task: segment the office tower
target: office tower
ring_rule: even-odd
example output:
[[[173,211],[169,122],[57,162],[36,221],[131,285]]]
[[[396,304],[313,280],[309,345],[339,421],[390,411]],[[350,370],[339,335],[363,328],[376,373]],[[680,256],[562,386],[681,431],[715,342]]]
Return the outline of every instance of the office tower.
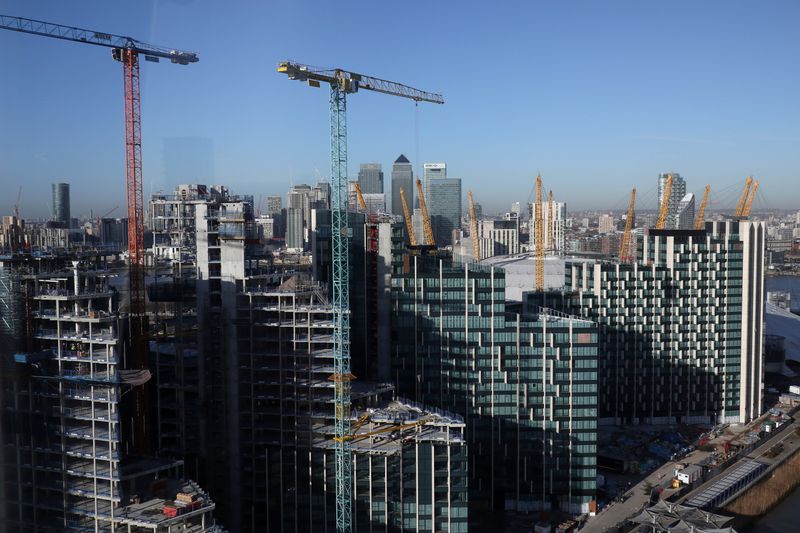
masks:
[[[52,186],[52,195],[53,221],[58,223],[65,228],[70,228],[71,223],[70,196],[70,186],[66,183],[54,183]]]
[[[550,213],[547,202],[543,203],[543,220],[544,226],[543,235],[545,242],[545,249],[546,253],[563,253],[565,250],[565,226],[567,215],[567,208],[565,202],[559,202],[553,201],[553,220],[552,224],[549,223]],[[532,212],[532,203],[528,213],[530,224],[531,246],[535,245],[536,225],[536,218]]]
[[[499,220],[482,220],[478,221],[478,238],[480,242],[481,259],[498,255],[518,254],[520,250],[519,243],[519,223],[517,217],[509,217],[509,219]],[[508,214],[515,215],[513,212]]]
[[[427,193],[425,197],[437,246],[447,246],[453,244],[452,231],[461,228],[462,208],[461,182],[459,178],[446,178],[446,166],[442,164],[435,164],[425,163]]]
[[[414,209],[415,186],[414,182],[412,166],[408,159],[402,154],[396,160],[393,165],[391,177],[392,185],[392,214],[402,217],[403,211],[400,193],[402,187],[408,204],[409,211]]]
[[[641,245],[639,262],[632,264],[594,263],[568,263],[566,270],[566,303],[558,304],[559,297],[546,303],[600,322],[600,418],[606,423],[747,423],[762,412],[762,358],[765,222],[727,220],[707,223],[704,230],[648,230]]]
[[[426,197],[426,201],[429,194],[429,183],[431,179],[443,179],[447,177],[447,168],[446,163],[423,163],[423,187]]]
[[[606,214],[601,214],[598,219],[598,233],[613,233],[616,229],[614,216]]]
[[[521,204],[520,202],[513,202],[511,205],[511,212],[516,214],[518,217],[522,217]]]
[[[384,175],[382,169],[382,165],[379,163],[364,163],[360,165],[360,169],[358,175],[358,181],[361,187],[362,193],[367,194],[382,194],[384,191]]]
[[[271,215],[280,214],[282,209],[282,198],[279,196],[267,196],[267,210],[266,214]]]
[[[300,250],[304,249],[305,239],[305,230],[303,220],[303,212],[302,208],[289,208],[284,210],[285,214],[286,227],[285,242],[287,248]]]
[[[3,423],[3,531],[128,531],[140,533],[173,529],[202,532],[216,531],[211,514],[216,505],[196,482],[182,477],[183,462],[175,459],[145,456],[149,443],[134,435],[130,423],[132,390],[156,378],[149,369],[133,370],[124,369],[124,339],[127,321],[119,315],[119,295],[111,283],[117,274],[110,269],[109,256],[81,254],[80,258],[68,255],[21,256],[1,263],[0,270],[16,270],[16,291],[0,291],[0,298],[19,299],[20,321],[25,326],[12,335],[13,345],[1,345],[3,407],[13,407],[14,424]]]
[[[367,213],[386,213],[386,198],[385,194],[368,193],[363,195],[364,200],[367,207]]]
[[[538,309],[524,315],[520,306],[505,302],[505,271],[476,264],[455,264],[448,258],[397,254],[392,280],[393,346],[393,374],[399,393],[414,400],[442,408],[465,417],[468,452],[470,501],[477,509],[534,511],[558,508],[575,514],[591,510],[596,487],[597,325],[590,321]],[[489,530],[485,524],[475,530]]]
[[[316,184],[312,190],[313,194],[312,204],[312,208],[323,209],[330,209],[331,187],[330,182],[325,181],[321,181]]]
[[[658,179],[658,205],[660,206],[663,200],[667,181],[669,174],[673,177],[668,205],[668,214],[665,229],[679,229],[678,211],[680,203],[686,194],[686,184],[684,179],[677,173],[661,173]]]
[[[676,213],[676,220],[677,222],[676,229],[680,229],[687,230],[694,229],[695,217],[695,195],[692,193],[688,193],[683,196],[678,205]]]

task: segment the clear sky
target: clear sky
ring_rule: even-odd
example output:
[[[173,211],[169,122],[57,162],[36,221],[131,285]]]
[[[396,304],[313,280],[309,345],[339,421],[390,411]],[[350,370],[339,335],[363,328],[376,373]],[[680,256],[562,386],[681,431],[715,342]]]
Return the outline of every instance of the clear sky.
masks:
[[[382,162],[388,180],[392,161],[402,152],[419,168],[422,161],[447,162],[450,176],[460,177],[487,211],[506,210],[512,201],[528,200],[536,172],[571,209],[625,209],[631,185],[638,185],[644,207],[655,207],[656,176],[663,171],[679,171],[696,194],[709,182],[718,208],[733,202],[747,174],[761,178],[761,207],[800,208],[800,68],[800,1],[685,1],[349,2],[175,0],[119,2],[100,0],[0,0],[0,13],[131,36],[145,42],[199,52],[201,62],[188,66],[142,63],[144,193],[172,189],[176,183],[223,183],[242,194],[284,194],[291,183],[312,182],[329,174],[328,90],[311,88],[275,73],[277,61],[288,58],[313,65],[340,67],[445,94],[446,104],[415,107],[412,101],[366,92],[349,97],[349,168],[354,177],[360,162]],[[120,204],[116,216],[124,215],[124,151],[121,66],[112,60],[109,49],[0,30],[0,203],[0,213],[10,213],[21,183],[23,217],[47,215],[52,181],[71,182],[73,217],[94,210],[96,216]]]

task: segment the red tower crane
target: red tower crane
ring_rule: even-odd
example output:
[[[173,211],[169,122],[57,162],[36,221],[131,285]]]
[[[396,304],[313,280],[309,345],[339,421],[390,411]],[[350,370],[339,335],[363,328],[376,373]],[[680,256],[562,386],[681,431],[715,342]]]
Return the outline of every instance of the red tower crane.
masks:
[[[127,204],[130,304],[129,311],[131,350],[126,366],[131,369],[144,369],[147,363],[146,340],[147,330],[144,271],[145,261],[142,177],[141,124],[139,69],[139,58],[141,53],[146,61],[157,62],[164,58],[173,63],[185,65],[199,61],[196,53],[145,44],[130,37],[72,27],[24,18],[0,15],[0,29],[4,29],[53,38],[112,48],[112,58],[122,63],[124,79],[124,107],[126,162],[126,184]],[[145,396],[140,386],[137,396],[133,425],[135,437],[135,447],[143,452],[147,438],[145,430]]]

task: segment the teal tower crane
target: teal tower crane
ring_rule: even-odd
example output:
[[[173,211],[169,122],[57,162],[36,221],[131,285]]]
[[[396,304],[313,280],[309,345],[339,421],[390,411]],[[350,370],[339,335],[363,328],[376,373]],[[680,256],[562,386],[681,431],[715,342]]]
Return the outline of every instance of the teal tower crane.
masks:
[[[287,61],[279,63],[278,70],[293,80],[302,81],[313,87],[320,87],[323,82],[330,85],[331,168],[332,256],[332,299],[334,314],[334,372],[330,378],[334,383],[335,427],[336,525],[337,533],[352,533],[352,455],[350,442],[351,426],[351,414],[350,383],[356,378],[351,373],[350,350],[349,249],[347,153],[346,95],[363,89],[406,98],[419,102],[444,103],[443,97],[439,94],[425,92],[402,84],[338,69],[325,69]]]

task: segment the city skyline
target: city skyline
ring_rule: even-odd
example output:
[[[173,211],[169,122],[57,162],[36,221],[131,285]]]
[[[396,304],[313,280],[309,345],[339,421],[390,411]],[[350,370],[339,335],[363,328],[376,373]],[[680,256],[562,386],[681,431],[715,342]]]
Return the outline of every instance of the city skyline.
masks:
[[[434,6],[431,17],[450,18],[468,32],[447,31],[449,43],[431,47],[388,39],[375,41],[373,50],[347,41],[323,48],[304,37],[334,22],[349,20],[380,25],[392,15],[382,7],[351,6],[335,12],[326,5],[272,6],[246,12],[239,6],[187,8],[184,3],[150,4],[123,18],[117,9],[93,1],[76,10],[47,1],[36,6],[7,1],[5,13],[132,35],[141,40],[199,51],[201,62],[184,69],[149,65],[142,69],[145,194],[168,189],[179,183],[226,182],[235,190],[257,196],[283,191],[291,184],[328,176],[326,99],[313,91],[299,92],[287,87],[272,69],[284,57],[305,57],[309,62],[373,73],[442,92],[448,104],[416,111],[404,103],[361,98],[351,106],[349,175],[355,180],[359,162],[377,161],[388,168],[398,153],[406,153],[419,176],[423,162],[444,161],[488,211],[501,211],[511,195],[529,194],[537,170],[554,183],[573,208],[624,208],[629,187],[648,185],[653,174],[677,168],[697,195],[708,181],[713,195],[753,174],[762,180],[763,207],[788,208],[798,203],[800,192],[794,185],[799,140],[792,127],[798,108],[788,88],[796,85],[796,74],[784,68],[797,48],[790,23],[799,8],[791,3],[774,4],[771,11],[725,3],[725,11],[705,6],[676,5],[672,9],[623,3],[622,15],[581,3],[577,9],[556,6],[450,13],[445,6]],[[47,216],[46,198],[51,182],[68,181],[73,188],[73,213],[103,212],[124,201],[124,159],[120,113],[121,82],[119,69],[102,50],[87,50],[7,32],[0,36],[0,58],[9,70],[25,72],[0,90],[0,96],[18,104],[3,110],[0,143],[0,174],[13,185],[23,184],[22,216]],[[301,33],[274,23],[261,41],[264,22],[294,19],[301,11],[309,27]],[[466,43],[460,35],[475,31],[498,38],[479,43]],[[685,89],[651,82],[666,75],[686,81]],[[486,72],[485,83],[463,84],[464,72]],[[654,37],[653,24],[677,29],[668,40]],[[207,36],[227,30],[238,37],[229,45]],[[0,200],[0,210],[12,212],[14,194]],[[513,83],[492,76],[492,72],[513,72]],[[532,31],[540,38],[541,48],[524,37]],[[265,61],[256,68],[251,64],[253,50]],[[756,38],[744,41],[736,35],[745,29]],[[231,89],[230,78],[242,80]],[[494,186],[501,175],[505,186]]]

